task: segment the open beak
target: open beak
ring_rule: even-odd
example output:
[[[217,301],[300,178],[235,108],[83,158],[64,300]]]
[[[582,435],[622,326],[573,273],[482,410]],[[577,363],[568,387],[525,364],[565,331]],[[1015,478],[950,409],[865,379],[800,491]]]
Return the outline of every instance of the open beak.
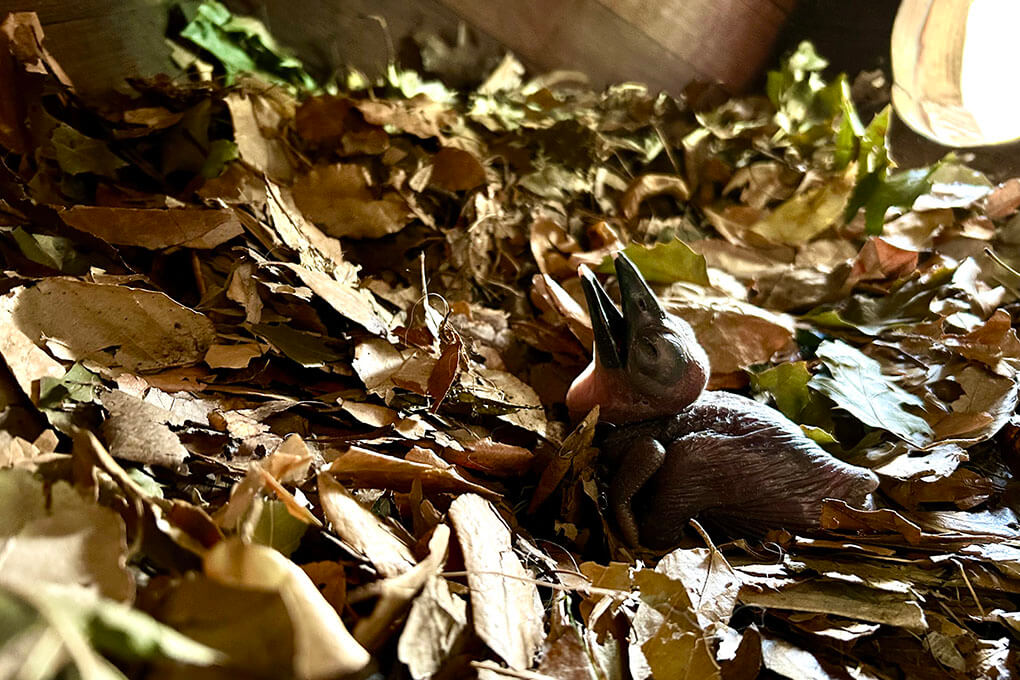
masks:
[[[612,301],[593,273],[586,267],[582,266],[580,271],[582,288],[584,292],[592,324],[596,356],[604,368],[623,368],[626,362],[627,347],[636,330],[650,323],[658,323],[666,317],[666,313],[634,264],[622,252],[617,255],[614,263],[621,295],[622,313]]]

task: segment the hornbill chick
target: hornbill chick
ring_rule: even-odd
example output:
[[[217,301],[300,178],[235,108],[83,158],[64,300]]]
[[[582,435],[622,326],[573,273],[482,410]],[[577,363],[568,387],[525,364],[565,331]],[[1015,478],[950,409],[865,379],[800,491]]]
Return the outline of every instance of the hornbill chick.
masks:
[[[594,275],[582,265],[580,274],[595,337],[593,362],[573,382],[565,400],[573,418],[583,417],[595,404],[600,406],[600,420],[617,426],[601,441],[602,459],[610,471],[607,499],[619,529],[627,544],[666,549],[679,543],[687,520],[695,518],[731,536],[762,536],[768,529],[808,530],[819,527],[822,498],[837,498],[859,506],[871,506],[870,494],[879,484],[873,472],[839,461],[803,434],[802,430],[778,411],[749,398],[730,393],[704,390],[710,372],[708,358],[688,323],[666,312],[632,262],[621,252],[615,261],[622,311],[616,307]]]

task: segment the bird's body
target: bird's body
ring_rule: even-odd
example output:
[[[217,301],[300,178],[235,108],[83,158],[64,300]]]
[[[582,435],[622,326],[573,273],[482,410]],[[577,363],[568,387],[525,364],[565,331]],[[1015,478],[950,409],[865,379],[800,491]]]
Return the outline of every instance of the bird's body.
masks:
[[[838,460],[807,437],[800,428],[772,408],[748,398],[725,392],[705,391],[698,400],[678,414],[630,424],[616,429],[601,443],[608,462],[615,458],[619,465],[608,464],[613,481],[632,475],[648,478],[630,501],[641,543],[651,548],[666,548],[679,542],[688,519],[693,518],[730,536],[760,536],[766,529],[782,527],[795,532],[818,527],[822,498],[839,498],[857,506],[868,506],[877,482],[874,473]],[[642,455],[642,441],[649,436],[661,444],[665,454],[659,459]]]
[[[837,498],[858,506],[869,506],[879,480],[872,471],[840,461],[804,435],[802,429],[773,408],[732,393],[704,391],[709,371],[707,356],[687,323],[665,312],[633,264],[622,254],[615,260],[623,307],[618,311],[591,272],[582,270],[582,281],[595,334],[594,362],[572,383],[566,402],[576,418],[599,404],[601,420],[618,426],[601,442],[602,462],[609,472],[608,489],[609,505],[624,540],[630,544],[665,549],[678,543],[688,519],[696,518],[732,536],[760,536],[770,529],[808,530],[819,527],[822,499]]]

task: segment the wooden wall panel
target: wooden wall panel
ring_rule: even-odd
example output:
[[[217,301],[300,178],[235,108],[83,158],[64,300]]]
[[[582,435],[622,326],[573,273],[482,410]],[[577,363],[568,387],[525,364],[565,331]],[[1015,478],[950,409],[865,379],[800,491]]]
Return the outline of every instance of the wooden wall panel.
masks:
[[[372,15],[384,17],[398,53],[402,39],[418,30],[429,30],[453,37],[461,20],[472,28],[485,55],[497,55],[506,45],[535,72],[557,69],[584,71],[597,86],[632,79],[677,92],[692,78],[720,80],[735,92],[756,85],[771,56],[778,32],[796,0],[429,0],[226,0],[232,8],[261,18],[282,43],[289,45],[322,74],[347,63],[371,74],[380,73],[389,56],[387,35]],[[166,9],[161,0],[0,0],[0,14],[13,10],[37,10],[47,34],[48,46],[82,90],[100,90],[115,86],[127,75],[173,71],[164,40]]]

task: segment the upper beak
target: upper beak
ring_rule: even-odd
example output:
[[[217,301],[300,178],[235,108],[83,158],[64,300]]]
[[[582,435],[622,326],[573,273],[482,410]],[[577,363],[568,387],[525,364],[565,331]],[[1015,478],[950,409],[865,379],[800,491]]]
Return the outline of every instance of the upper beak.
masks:
[[[635,330],[647,324],[660,321],[666,317],[665,312],[635,265],[622,252],[616,255],[615,266],[622,303],[622,312],[617,308],[592,272],[583,265],[580,270],[582,288],[584,292],[591,319],[596,353],[604,368],[622,368],[626,361],[628,343]]]
[[[656,297],[639,271],[633,263],[623,252],[617,254],[614,264],[620,290],[622,310],[628,337],[637,329],[655,323],[659,323],[666,318],[666,313]]]

